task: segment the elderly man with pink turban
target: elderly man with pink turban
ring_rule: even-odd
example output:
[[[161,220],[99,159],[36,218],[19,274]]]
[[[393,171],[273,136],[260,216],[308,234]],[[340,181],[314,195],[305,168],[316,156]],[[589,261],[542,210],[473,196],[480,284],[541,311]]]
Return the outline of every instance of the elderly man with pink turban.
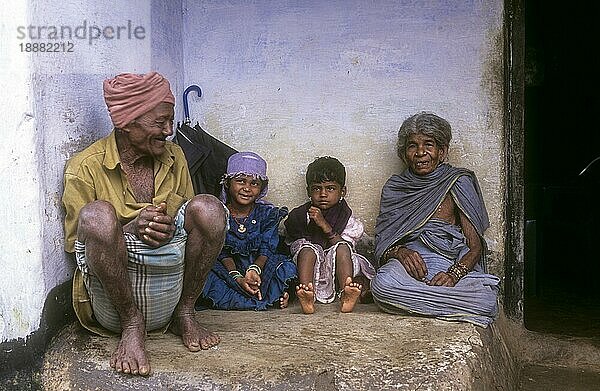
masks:
[[[220,341],[219,336],[201,327],[195,318],[194,304],[201,292],[205,279],[222,247],[226,230],[227,213],[222,203],[211,195],[194,195],[186,160],[181,149],[166,139],[173,134],[174,98],[168,81],[158,73],[152,72],[144,75],[122,74],[104,82],[104,96],[114,127],[113,131],[70,159],[65,168],[63,203],[65,207],[65,250],[76,254],[77,267],[73,282],[73,301],[76,313],[83,327],[103,335],[120,334],[120,342],[110,361],[111,366],[118,372],[144,376],[150,374],[150,362],[145,347],[146,331],[168,329],[182,337],[184,345],[192,352],[216,346]]]

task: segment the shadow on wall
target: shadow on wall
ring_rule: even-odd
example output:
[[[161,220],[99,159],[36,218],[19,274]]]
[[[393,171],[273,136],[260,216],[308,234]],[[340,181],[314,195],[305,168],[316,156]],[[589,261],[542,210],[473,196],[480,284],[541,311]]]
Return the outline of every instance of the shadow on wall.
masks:
[[[18,381],[19,387],[14,389],[21,390],[23,385],[28,384],[25,380],[35,378],[37,372],[41,369],[43,354],[51,340],[63,327],[76,319],[72,304],[72,281],[69,280],[51,290],[46,299],[43,310],[39,329],[30,335],[26,339],[22,338],[0,344],[0,384],[11,384],[11,380]]]

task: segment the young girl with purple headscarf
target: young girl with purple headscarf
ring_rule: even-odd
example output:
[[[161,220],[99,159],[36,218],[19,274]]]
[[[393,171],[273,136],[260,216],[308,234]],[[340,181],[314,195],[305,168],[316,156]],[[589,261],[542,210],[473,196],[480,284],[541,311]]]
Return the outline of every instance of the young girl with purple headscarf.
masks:
[[[296,267],[287,256],[277,252],[279,242],[278,225],[287,214],[287,208],[279,208],[262,200],[268,190],[267,164],[260,156],[252,152],[240,152],[231,156],[228,161],[227,173],[223,176],[221,199],[230,211],[229,226],[224,245],[207,279],[198,306],[220,309],[235,310],[264,310],[273,305],[282,308],[287,307],[289,298],[288,287],[291,280],[296,278]]]

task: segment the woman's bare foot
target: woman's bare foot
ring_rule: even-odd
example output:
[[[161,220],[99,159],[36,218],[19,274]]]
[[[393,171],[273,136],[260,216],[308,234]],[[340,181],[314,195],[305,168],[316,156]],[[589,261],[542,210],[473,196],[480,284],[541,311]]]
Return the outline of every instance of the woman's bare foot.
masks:
[[[183,315],[179,316],[173,316],[170,329],[173,333],[182,337],[183,343],[191,352],[195,352],[208,349],[219,344],[221,340],[218,335],[207,330],[201,326],[195,319],[193,315]]]
[[[289,300],[289,296],[288,292],[284,292],[282,296],[279,300],[279,305],[280,309],[283,309],[288,307]]]
[[[110,365],[116,372],[136,375],[147,376],[150,374],[150,366],[148,356],[145,347],[145,327],[143,319],[140,315],[138,320],[134,321],[131,325],[124,326],[121,333],[121,338],[117,347],[110,360]]]
[[[361,293],[362,285],[358,283],[352,282],[352,277],[347,277],[343,290],[341,297],[341,312],[347,313],[353,310],[359,298]]]
[[[296,294],[299,300],[302,310],[304,314],[311,314],[315,312],[314,304],[315,298],[312,281],[307,284],[299,284],[296,288]]]

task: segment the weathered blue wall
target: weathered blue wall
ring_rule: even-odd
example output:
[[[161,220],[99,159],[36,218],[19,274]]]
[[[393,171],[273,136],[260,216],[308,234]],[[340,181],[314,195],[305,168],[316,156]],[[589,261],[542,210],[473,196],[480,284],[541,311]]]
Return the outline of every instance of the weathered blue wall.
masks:
[[[502,1],[376,1],[350,0],[324,1],[229,1],[211,0],[199,2],[184,0],[184,67],[186,84],[200,84],[205,96],[191,103],[191,111],[206,130],[241,150],[250,149],[262,154],[269,163],[270,201],[292,207],[305,201],[304,173],[306,165],[318,155],[337,156],[347,167],[350,204],[372,234],[381,186],[389,176],[401,169],[395,150],[396,135],[401,122],[410,115],[422,110],[433,111],[448,119],[455,129],[450,151],[450,163],[469,167],[477,173],[485,194],[493,226],[486,235],[497,260],[501,258],[503,242],[502,91]]]

